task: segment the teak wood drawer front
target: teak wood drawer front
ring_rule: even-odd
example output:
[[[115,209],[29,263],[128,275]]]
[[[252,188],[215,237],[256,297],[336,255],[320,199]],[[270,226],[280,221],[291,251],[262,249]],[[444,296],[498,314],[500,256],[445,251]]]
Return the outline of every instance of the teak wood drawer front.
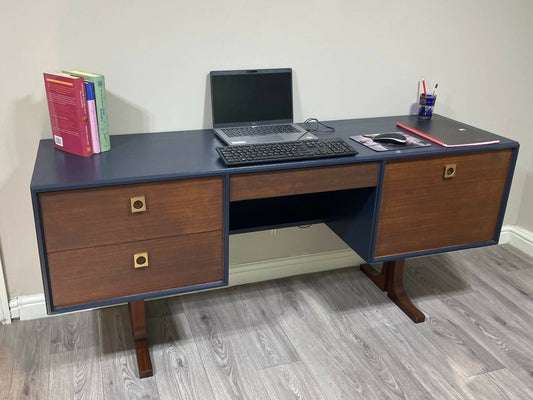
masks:
[[[380,257],[494,240],[500,209],[511,159],[512,149],[499,150],[433,157],[413,160],[405,159],[387,162],[385,171],[375,251],[375,257]],[[455,164],[455,176],[444,179],[445,167]]]
[[[49,270],[53,303],[54,307],[60,307],[122,297],[219,281],[223,281],[222,231],[210,232],[106,246],[52,253],[48,255]],[[134,268],[134,257],[135,253],[147,253],[148,266],[143,268]]]
[[[312,193],[376,186],[378,181],[380,163],[374,162],[370,163],[355,164],[327,167],[307,168],[291,170],[233,175],[230,179],[230,201],[235,201]]]
[[[185,234],[218,230],[222,230],[222,177],[203,178],[95,188],[43,193],[39,195],[47,253],[67,250]],[[146,211],[134,212],[131,198],[143,197]]]

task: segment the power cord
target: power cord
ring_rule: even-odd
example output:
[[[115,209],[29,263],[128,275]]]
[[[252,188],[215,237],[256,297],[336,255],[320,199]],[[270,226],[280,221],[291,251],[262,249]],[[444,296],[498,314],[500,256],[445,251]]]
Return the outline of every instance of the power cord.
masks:
[[[297,140],[301,139],[304,136],[308,133],[314,133],[312,132],[323,133],[331,133],[335,132],[335,128],[334,128],[323,123],[316,118],[309,118],[304,121],[305,127],[306,125],[305,131]],[[318,128],[322,127],[327,128],[321,130]]]
[[[309,118],[303,123],[310,127],[311,128],[307,128],[308,132],[324,132],[331,133],[335,132],[335,128],[334,128],[323,123],[316,118]],[[327,129],[323,130],[319,130],[320,126],[322,126]],[[312,124],[316,124],[313,127]]]

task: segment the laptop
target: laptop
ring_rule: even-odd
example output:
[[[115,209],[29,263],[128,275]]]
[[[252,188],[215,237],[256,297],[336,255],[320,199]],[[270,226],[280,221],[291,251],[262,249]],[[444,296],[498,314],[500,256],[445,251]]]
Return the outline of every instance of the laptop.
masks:
[[[229,145],[240,145],[245,144],[315,139],[317,137],[310,133],[293,122],[292,69],[288,68],[278,69],[215,71],[210,72],[212,115],[214,132],[222,141]]]

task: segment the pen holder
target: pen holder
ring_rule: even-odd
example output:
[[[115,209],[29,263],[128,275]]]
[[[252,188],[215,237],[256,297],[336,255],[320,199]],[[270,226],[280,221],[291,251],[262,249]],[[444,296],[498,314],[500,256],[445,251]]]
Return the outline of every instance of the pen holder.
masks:
[[[421,119],[431,119],[436,99],[436,95],[427,94],[420,94],[419,105],[418,117]]]

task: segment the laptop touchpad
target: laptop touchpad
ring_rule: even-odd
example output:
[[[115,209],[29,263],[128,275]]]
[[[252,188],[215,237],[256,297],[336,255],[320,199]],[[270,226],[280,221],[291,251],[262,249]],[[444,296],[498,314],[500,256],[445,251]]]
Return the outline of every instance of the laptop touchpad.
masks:
[[[263,137],[259,136],[255,136],[253,137],[253,141],[254,143],[265,142],[275,142],[282,141],[286,140],[281,136],[279,135],[270,135]]]

